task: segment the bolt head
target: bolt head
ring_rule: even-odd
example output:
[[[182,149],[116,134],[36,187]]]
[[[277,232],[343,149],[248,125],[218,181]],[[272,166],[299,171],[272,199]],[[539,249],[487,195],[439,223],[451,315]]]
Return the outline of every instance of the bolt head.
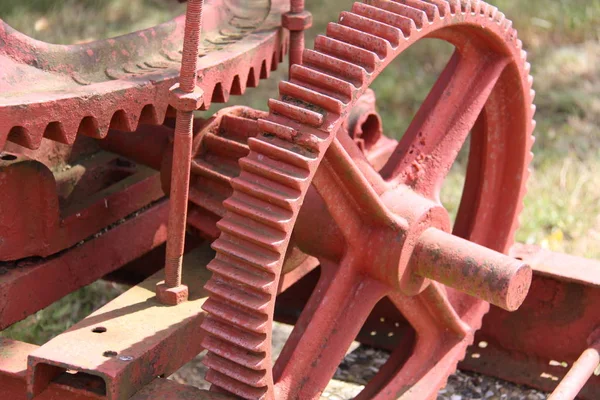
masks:
[[[164,281],[160,281],[156,286],[156,296],[160,302],[166,305],[176,305],[181,303],[187,301],[189,295],[189,291],[187,285],[182,285],[175,287],[167,287]]]
[[[305,11],[298,13],[293,13],[289,12],[282,15],[282,26],[287,29],[291,31],[302,31],[307,29],[312,26],[312,15],[309,11]]]
[[[179,111],[189,112],[194,111],[200,108],[204,102],[203,99],[204,92],[200,87],[195,86],[193,92],[189,93],[184,91],[180,89],[179,83],[175,83],[169,90],[169,104],[174,108]]]

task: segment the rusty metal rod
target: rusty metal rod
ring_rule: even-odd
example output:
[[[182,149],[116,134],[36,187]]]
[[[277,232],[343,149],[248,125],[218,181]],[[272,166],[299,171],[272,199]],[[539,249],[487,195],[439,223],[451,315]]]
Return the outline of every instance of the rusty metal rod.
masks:
[[[548,399],[549,400],[570,400],[575,399],[578,394],[595,371],[600,365],[600,352],[599,354],[600,342],[597,346],[586,349],[572,366],[568,373],[562,380]]]
[[[302,64],[302,55],[305,45],[305,34],[304,30],[294,31],[296,30],[291,30],[290,33],[289,63],[289,67],[295,64]],[[305,6],[305,0],[291,0],[290,7],[290,13],[299,14],[304,12]]]
[[[411,258],[411,266],[413,271],[424,277],[429,278],[466,293],[496,305],[508,311],[514,311],[521,305],[527,294],[532,278],[532,270],[528,265],[521,261],[445,232],[435,228],[429,228],[422,233],[418,240]]]
[[[166,251],[165,274],[165,283],[168,288],[174,288],[181,285],[182,273],[181,274],[185,238],[192,148],[193,133],[193,111],[177,110],[174,140],[173,164],[171,180],[170,207],[168,226],[168,235]],[[202,13],[203,0],[189,0],[187,6],[181,70],[179,84],[180,90],[185,93],[192,93],[196,85]]]

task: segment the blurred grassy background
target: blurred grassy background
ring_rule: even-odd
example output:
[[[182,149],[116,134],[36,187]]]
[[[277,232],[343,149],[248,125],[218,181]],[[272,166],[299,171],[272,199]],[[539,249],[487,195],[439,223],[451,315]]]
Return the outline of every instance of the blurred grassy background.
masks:
[[[533,173],[517,239],[527,243],[537,243],[551,249],[589,257],[600,258],[600,118],[600,0],[490,0],[513,20],[528,53],[535,81],[537,112],[536,140]],[[0,4],[0,17],[18,30],[38,39],[55,43],[80,43],[121,34],[165,21],[184,10],[185,6],[171,0],[17,0],[3,0]],[[422,41],[410,49],[392,64],[374,84],[386,134],[397,137],[401,135],[451,54],[451,46],[435,41]],[[95,307],[117,294],[121,289],[100,281],[71,295],[3,333],[25,341],[41,343],[87,314]],[[308,35],[308,46],[316,34],[324,31],[327,22],[335,20],[339,12],[350,8],[352,0],[329,1],[307,0],[307,8],[313,12],[315,23]],[[282,65],[269,82],[264,80],[258,89],[251,90],[241,98],[232,98],[230,104],[245,104],[266,110],[266,99],[276,95],[277,80],[284,79],[287,66]],[[455,208],[460,197],[464,165],[458,163],[450,176],[444,189],[444,200],[450,208]]]

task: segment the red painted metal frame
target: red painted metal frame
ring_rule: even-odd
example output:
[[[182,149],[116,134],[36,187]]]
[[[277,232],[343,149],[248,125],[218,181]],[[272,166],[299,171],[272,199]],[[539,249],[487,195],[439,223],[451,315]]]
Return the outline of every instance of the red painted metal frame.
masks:
[[[27,359],[30,353],[34,352],[38,347],[33,345],[0,337],[0,399],[7,400],[30,400],[27,395]],[[130,400],[231,400],[231,396],[200,390],[191,386],[184,385],[165,379],[157,378],[133,396]],[[37,396],[35,400],[98,400],[104,397],[85,389],[66,385],[61,382],[52,382],[44,392]]]
[[[534,278],[528,296],[520,309],[512,314],[493,307],[484,319],[483,328],[476,334],[475,344],[459,367],[498,377],[510,381],[535,387],[547,392],[552,391],[565,376],[571,366],[593,342],[593,335],[600,326],[600,261],[591,260],[552,252],[529,246],[515,246],[511,254],[531,264],[534,269]],[[579,394],[579,398],[587,400],[600,399],[600,376],[591,376]],[[584,378],[580,373],[579,380]]]
[[[163,277],[160,271],[121,295],[56,337],[30,353],[28,359],[28,390],[30,398],[35,398],[46,389],[49,383],[58,380],[72,387],[85,387],[87,382],[97,382],[97,386],[90,389],[110,400],[123,400],[127,399],[158,376],[169,376],[202,351],[201,342],[204,336],[199,328],[204,316],[201,307],[208,294],[202,287],[210,273],[205,267],[214,254],[207,243],[186,255],[184,283],[190,287],[189,300],[175,306],[165,307],[155,294],[155,285]]]
[[[168,201],[161,201],[138,213],[100,235],[52,257],[38,261],[26,259],[16,263],[5,263],[0,266],[0,330],[32,314],[71,292],[93,282],[98,279],[145,254],[165,242],[167,232],[166,225],[168,209]]]
[[[0,203],[2,207],[0,218],[0,261],[17,260],[34,256],[46,257],[73,246],[164,196],[158,175],[155,171],[143,166],[138,166],[112,153],[98,151],[87,159],[71,163],[67,168],[59,164],[57,172],[53,172],[46,165],[23,154],[2,152],[3,157],[11,155],[10,160],[0,160],[0,178],[2,185],[0,192]],[[62,198],[77,197],[76,201],[69,201],[66,205],[61,204]]]

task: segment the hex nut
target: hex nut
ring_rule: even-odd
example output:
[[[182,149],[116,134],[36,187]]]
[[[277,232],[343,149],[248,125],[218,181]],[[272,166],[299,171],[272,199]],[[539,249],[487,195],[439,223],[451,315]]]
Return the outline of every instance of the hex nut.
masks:
[[[302,31],[307,29],[311,27],[313,22],[311,13],[307,11],[304,11],[299,13],[293,13],[289,12],[282,15],[282,26],[287,29],[291,31]]]
[[[203,102],[203,98],[204,92],[200,87],[195,86],[194,91],[190,93],[182,91],[179,86],[179,83],[175,83],[169,90],[169,104],[174,108],[179,111],[190,112],[194,111],[198,109],[202,106]]]
[[[166,305],[176,305],[181,303],[187,301],[189,295],[189,291],[187,285],[182,285],[175,287],[170,288],[166,285],[164,281],[159,281],[156,286],[156,296],[160,302]]]

